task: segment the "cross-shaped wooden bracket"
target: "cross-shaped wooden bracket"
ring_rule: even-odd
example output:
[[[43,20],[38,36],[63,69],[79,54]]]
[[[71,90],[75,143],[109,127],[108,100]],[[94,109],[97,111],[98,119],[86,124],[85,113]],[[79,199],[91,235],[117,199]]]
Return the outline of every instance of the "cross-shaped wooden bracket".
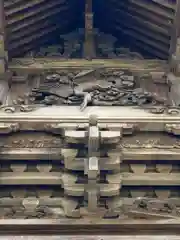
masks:
[[[87,129],[79,130],[65,130],[64,134],[65,140],[66,142],[71,143],[82,143],[86,145],[88,150],[88,154],[84,161],[84,175],[86,175],[88,179],[88,183],[85,187],[85,194],[87,194],[88,202],[88,209],[91,213],[92,212],[96,211],[98,206],[98,199],[100,194],[99,191],[98,177],[100,173],[100,166],[99,162],[100,158],[100,149],[103,148],[103,145],[118,143],[120,141],[121,137],[121,128],[119,125],[119,129],[115,128],[115,130],[102,129],[104,125],[101,126],[98,122],[98,117],[93,115],[92,114],[89,118],[89,123],[86,128]]]

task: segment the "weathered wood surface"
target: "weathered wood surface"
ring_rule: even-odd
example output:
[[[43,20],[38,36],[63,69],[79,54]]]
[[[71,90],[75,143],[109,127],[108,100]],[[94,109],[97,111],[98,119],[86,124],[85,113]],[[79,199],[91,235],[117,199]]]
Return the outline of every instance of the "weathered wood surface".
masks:
[[[49,220],[38,220],[32,219],[24,220],[2,220],[0,223],[0,234],[5,235],[13,234],[24,235],[56,235],[60,234],[71,235],[78,235],[93,234],[98,235],[102,234],[109,235],[129,235],[129,231],[134,235],[152,235],[156,234],[161,235],[170,235],[174,234],[179,235],[180,233],[180,222],[177,220],[145,221],[147,220],[125,220],[117,221],[112,219],[110,220],[99,220],[96,218],[92,219],[88,218],[87,220],[83,219],[83,220]]]
[[[30,185],[38,183],[40,185],[46,184],[46,186],[51,185],[61,185],[66,184],[65,188],[66,192],[70,195],[76,194],[76,196],[84,196],[84,190],[86,185],[82,184],[76,184],[77,176],[67,175],[69,174],[63,175],[60,173],[54,173],[40,172],[36,173],[30,172],[13,172],[7,173],[9,172],[2,172],[0,178],[0,184],[5,185]],[[146,173],[139,175],[128,173],[118,174],[112,177],[107,175],[107,179],[110,184],[99,184],[101,196],[118,195],[121,184],[125,186],[161,186],[179,186],[180,184],[179,174],[172,173],[168,174],[158,173]],[[106,193],[108,188],[109,193],[110,194]],[[68,183],[71,186],[67,186]],[[66,178],[66,181],[63,179]],[[123,175],[123,179],[121,179],[122,177]]]
[[[9,122],[26,121],[30,122],[37,121],[42,121],[42,119],[44,123],[50,122],[55,123],[60,120],[61,120],[61,123],[88,123],[89,116],[93,115],[97,115],[99,119],[98,120],[99,123],[124,123],[138,123],[138,122],[145,123],[149,123],[149,127],[152,121],[153,128],[156,129],[154,125],[163,123],[163,130],[164,128],[164,124],[170,122],[175,123],[179,123],[179,119],[180,115],[154,114],[142,109],[134,107],[104,107],[106,106],[101,107],[95,106],[91,107],[87,107],[82,113],[78,106],[62,106],[38,107],[37,105],[37,109],[31,112],[16,112],[12,114],[7,113],[2,111],[1,113],[0,120],[1,122],[5,121]]]
[[[67,60],[63,59],[61,61],[58,57],[57,59],[53,58],[38,58],[34,59],[30,58],[16,58],[18,59],[13,59],[9,64],[9,68],[14,71],[18,70],[35,71],[46,69],[52,69],[73,68],[85,68],[101,66],[111,68],[141,70],[145,71],[146,70],[150,71],[153,70],[165,70],[167,66],[167,62],[166,61],[158,60],[126,60],[124,59],[120,60],[120,59],[116,60],[94,59],[91,61],[79,59],[71,59]]]
[[[162,236],[154,235],[146,235],[140,236],[141,235],[136,235],[120,236],[122,235],[116,236],[111,236],[97,235],[99,236],[91,235],[92,236],[86,235],[81,235],[83,236],[75,235],[65,236],[61,235],[47,236],[42,235],[40,236],[12,236],[8,235],[6,236],[2,236],[1,235],[0,240],[20,240],[18,239],[25,240],[60,240],[58,239],[65,240],[133,240],[131,239],[140,240],[179,240],[179,236],[173,235],[160,235]]]

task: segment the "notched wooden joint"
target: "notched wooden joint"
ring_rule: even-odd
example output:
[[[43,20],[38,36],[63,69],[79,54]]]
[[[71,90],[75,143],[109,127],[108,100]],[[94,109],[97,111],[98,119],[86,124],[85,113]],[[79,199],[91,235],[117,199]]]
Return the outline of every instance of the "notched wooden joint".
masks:
[[[32,212],[39,206],[39,200],[36,198],[32,198],[34,197],[30,198],[31,197],[27,198],[23,199],[22,204],[25,209],[29,211],[33,211]]]
[[[78,149],[73,149],[63,148],[62,150],[61,148],[61,153],[65,161],[67,161],[71,160],[75,158],[78,152]]]
[[[104,123],[99,123],[101,124],[98,124],[99,129],[103,131],[120,131],[120,133],[126,134],[126,131],[128,135],[128,131],[131,132],[135,132],[133,131],[138,130],[138,125],[133,123],[106,123],[108,124]]]
[[[171,133],[175,135],[180,135],[180,124],[165,124],[165,132]]]
[[[64,129],[61,124],[45,124],[44,128],[45,130],[45,131],[60,135],[64,135]]]
[[[0,123],[0,134],[8,134],[14,132],[16,132],[20,130],[20,127],[18,123]]]
[[[121,131],[100,131],[100,133],[101,143],[108,144],[116,144],[120,142],[122,134],[121,135]]]
[[[87,137],[86,131],[77,131],[65,130],[64,133],[64,137],[66,142],[69,143],[82,143],[84,142],[85,144],[85,140]]]
[[[154,83],[166,83],[167,77],[164,71],[163,72],[159,72],[155,71],[157,72],[151,72],[151,76],[152,78]]]
[[[99,173],[99,162],[97,157],[90,157],[88,163],[88,178],[91,179],[96,179]]]

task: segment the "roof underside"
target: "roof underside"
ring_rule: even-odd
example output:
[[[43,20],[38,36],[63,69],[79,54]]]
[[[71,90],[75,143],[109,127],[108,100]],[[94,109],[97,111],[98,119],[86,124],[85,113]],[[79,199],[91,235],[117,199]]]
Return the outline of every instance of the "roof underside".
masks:
[[[98,31],[114,35],[118,39],[117,43],[121,46],[130,48],[133,51],[137,51],[144,55],[153,58],[167,59],[169,49],[171,29],[175,12],[175,0],[168,1],[142,0],[105,0],[94,1],[93,9],[94,15],[94,26]],[[23,55],[37,47],[47,44],[60,44],[60,35],[84,28],[84,1],[70,0],[32,0],[28,1],[24,0],[5,0],[5,8],[7,24],[7,32],[8,48],[11,56],[16,56]],[[108,39],[103,38],[107,43]]]

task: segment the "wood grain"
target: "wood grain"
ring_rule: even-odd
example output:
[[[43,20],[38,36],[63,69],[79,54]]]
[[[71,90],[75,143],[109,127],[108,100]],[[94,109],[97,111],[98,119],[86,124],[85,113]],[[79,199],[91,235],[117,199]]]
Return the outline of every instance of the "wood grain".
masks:
[[[105,235],[93,236],[86,235],[78,236],[80,235],[66,236],[59,235],[53,236],[12,236],[8,235],[10,236],[2,236],[1,235],[0,240],[20,240],[18,239],[25,240],[60,240],[58,239],[65,240],[133,240],[131,239],[136,240],[179,240],[180,236],[172,235],[166,236],[168,235],[162,235],[160,236],[156,235],[152,236],[146,235],[141,236],[137,235],[119,236],[103,236]]]
[[[145,220],[117,220],[119,221],[113,219],[109,220],[92,219],[88,218],[89,219],[72,219],[60,220],[46,219],[42,220],[30,219],[26,219],[19,220],[15,219],[9,220],[0,220],[0,235],[47,235],[51,236],[60,235],[96,235],[96,236],[104,234],[105,235],[123,236],[124,235],[128,236],[130,232],[133,235],[169,235],[175,234],[180,236],[180,222],[178,219],[172,220],[151,221]]]

